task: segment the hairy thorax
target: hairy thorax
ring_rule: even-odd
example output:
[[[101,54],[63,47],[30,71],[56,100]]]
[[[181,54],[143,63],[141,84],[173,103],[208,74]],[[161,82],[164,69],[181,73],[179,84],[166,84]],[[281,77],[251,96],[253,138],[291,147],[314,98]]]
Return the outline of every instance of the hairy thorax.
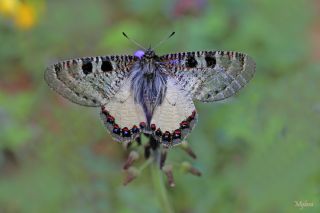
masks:
[[[166,86],[167,78],[163,73],[163,69],[160,64],[152,59],[145,61],[139,61],[133,66],[131,74],[132,78],[131,85],[131,90],[133,94],[135,103],[141,105],[144,111],[148,125],[149,125],[152,118],[153,113],[157,106],[161,105],[165,96],[166,90]]]

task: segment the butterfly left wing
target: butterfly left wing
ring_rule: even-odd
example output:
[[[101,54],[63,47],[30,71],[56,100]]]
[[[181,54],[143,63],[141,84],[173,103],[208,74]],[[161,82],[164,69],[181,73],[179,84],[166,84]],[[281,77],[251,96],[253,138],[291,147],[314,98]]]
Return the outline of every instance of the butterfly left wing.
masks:
[[[221,51],[199,51],[197,52],[185,52],[165,55],[160,57],[160,62],[165,68],[169,75],[174,77],[177,80],[184,90],[189,92],[194,100],[198,100],[204,102],[211,102],[225,99],[237,93],[240,89],[244,87],[253,76],[255,72],[255,62],[247,55],[239,52]]]
[[[133,56],[125,55],[119,56],[110,56],[92,57],[75,59],[63,61],[60,62],[48,67],[45,72],[45,80],[51,88],[66,98],[75,103],[86,106],[102,106],[112,99],[127,78],[130,70],[137,58]]]

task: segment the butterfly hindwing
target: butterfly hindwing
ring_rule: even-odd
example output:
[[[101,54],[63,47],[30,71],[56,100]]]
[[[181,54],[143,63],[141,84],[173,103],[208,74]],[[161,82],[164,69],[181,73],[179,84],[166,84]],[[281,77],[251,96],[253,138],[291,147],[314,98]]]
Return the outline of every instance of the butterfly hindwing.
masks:
[[[135,103],[133,96],[131,92],[130,83],[131,79],[129,77],[120,89],[110,101],[103,106],[100,115],[107,129],[115,140],[119,142],[128,142],[132,141],[144,131],[141,124],[146,124],[146,120],[145,115],[141,106]]]
[[[165,146],[170,146],[180,144],[184,140],[194,127],[197,121],[196,109],[192,100],[188,93],[181,89],[181,85],[174,78],[168,77],[166,86],[167,88],[165,97],[162,104],[158,106],[154,113],[152,118],[151,125],[155,125],[155,129],[154,134],[157,140],[161,142]]]
[[[111,99],[119,89],[127,77],[130,70],[130,67],[137,58],[133,56],[121,55],[123,56],[107,56],[83,58],[68,60],[60,62],[48,67],[45,72],[45,79],[49,86],[64,97],[77,104],[88,106],[101,106]]]
[[[252,77],[255,71],[255,62],[247,55],[239,52],[223,51],[199,51],[197,52],[185,52],[165,55],[160,58],[169,73],[174,76],[183,88],[185,90],[189,92],[194,100],[198,100],[204,102],[208,102],[222,100],[236,94],[241,88],[245,86]]]

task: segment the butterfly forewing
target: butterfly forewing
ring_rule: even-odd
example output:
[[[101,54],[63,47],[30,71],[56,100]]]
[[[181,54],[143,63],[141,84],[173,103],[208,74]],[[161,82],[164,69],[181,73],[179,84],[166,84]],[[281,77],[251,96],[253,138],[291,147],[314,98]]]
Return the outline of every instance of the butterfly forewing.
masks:
[[[124,55],[122,56],[108,56],[84,58],[68,60],[60,62],[48,67],[45,72],[45,79],[49,86],[64,97],[77,104],[88,106],[101,106],[113,97],[119,89],[129,74],[130,68],[137,59],[136,57]]]
[[[247,55],[239,52],[223,51],[199,51],[197,52],[185,52],[165,55],[160,58],[170,75],[173,75],[178,82],[179,82],[183,89],[189,92],[194,100],[200,100],[198,101],[208,102],[222,100],[231,96],[238,92],[241,88],[245,86],[252,77],[255,71],[255,62]]]

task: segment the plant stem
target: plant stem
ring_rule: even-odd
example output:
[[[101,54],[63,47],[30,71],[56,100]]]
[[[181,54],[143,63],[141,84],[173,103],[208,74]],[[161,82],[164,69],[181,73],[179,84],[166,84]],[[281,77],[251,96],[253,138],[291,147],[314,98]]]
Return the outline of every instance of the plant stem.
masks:
[[[153,157],[151,157],[147,160],[140,166],[139,171],[141,172],[151,164],[152,165],[154,160]]]
[[[154,186],[154,190],[157,194],[158,199],[161,206],[163,206],[163,208],[164,212],[169,213],[174,213],[174,211],[170,203],[168,198],[167,193],[164,182],[163,181],[162,175],[163,175],[161,170],[160,169],[158,164],[156,160],[150,167],[151,169],[152,181]]]

